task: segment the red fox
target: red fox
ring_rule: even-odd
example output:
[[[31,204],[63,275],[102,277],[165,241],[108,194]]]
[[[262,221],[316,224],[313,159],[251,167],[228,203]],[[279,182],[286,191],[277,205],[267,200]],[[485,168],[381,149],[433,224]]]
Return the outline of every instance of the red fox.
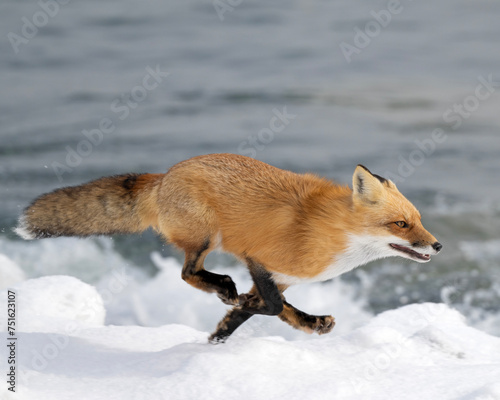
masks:
[[[195,157],[177,164],[164,174],[133,174],[105,177],[79,186],[61,188],[37,198],[24,212],[15,231],[25,239],[141,232],[151,226],[167,240],[186,252],[181,278],[198,289],[216,293],[224,303],[233,306],[210,337],[212,343],[222,342],[253,314],[275,315],[295,328],[311,333],[325,334],[331,331],[335,323],[333,317],[308,315],[286,302],[283,293],[289,286],[304,282],[325,281],[376,259],[398,255],[421,263],[430,261],[430,255],[438,253],[443,246],[422,226],[420,213],[398,190],[393,182],[370,172],[365,166],[358,165],[353,173],[352,189],[312,174],[299,174],[277,168],[251,158],[232,154],[213,154]],[[206,255],[217,247],[246,262],[254,284],[249,293],[239,294],[230,276],[212,273],[203,268]]]

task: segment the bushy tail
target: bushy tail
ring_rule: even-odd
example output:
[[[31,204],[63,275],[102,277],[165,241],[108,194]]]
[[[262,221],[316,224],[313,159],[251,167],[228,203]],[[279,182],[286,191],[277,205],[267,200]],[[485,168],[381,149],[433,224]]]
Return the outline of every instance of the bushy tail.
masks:
[[[83,237],[92,235],[141,232],[157,220],[156,200],[157,184],[162,174],[129,174],[102,178],[79,186],[62,188],[43,195],[36,199],[24,212],[15,231],[19,235],[27,240],[31,239],[64,236],[78,236]]]

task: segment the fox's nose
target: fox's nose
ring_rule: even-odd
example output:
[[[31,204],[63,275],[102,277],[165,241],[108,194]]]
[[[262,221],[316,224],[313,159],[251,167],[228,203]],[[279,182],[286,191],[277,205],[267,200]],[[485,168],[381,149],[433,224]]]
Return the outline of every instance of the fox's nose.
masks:
[[[436,252],[440,252],[443,246],[439,242],[435,242],[432,246],[433,248]]]

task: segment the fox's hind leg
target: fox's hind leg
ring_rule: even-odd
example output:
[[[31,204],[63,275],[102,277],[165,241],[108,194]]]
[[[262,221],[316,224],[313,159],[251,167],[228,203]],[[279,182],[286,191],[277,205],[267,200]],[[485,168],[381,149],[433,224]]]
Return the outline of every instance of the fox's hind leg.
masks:
[[[194,200],[195,195],[187,190],[181,190],[183,187],[182,182],[167,180],[162,187],[162,194],[161,213],[158,218],[158,229],[168,242],[172,243],[185,252],[185,260],[182,272],[182,279],[194,287],[210,293],[216,293],[221,300],[226,304],[234,305],[238,304],[238,295],[235,284],[229,276],[212,273],[204,269],[204,261],[207,255],[218,246],[220,241],[215,213],[208,206]]]
[[[210,241],[206,240],[203,244],[197,247],[190,246],[185,251],[185,260],[182,272],[182,279],[191,285],[206,292],[215,292],[218,296],[225,304],[234,305],[239,303],[238,295],[235,284],[228,275],[222,275],[210,272],[204,269],[204,261],[207,255],[210,251]]]

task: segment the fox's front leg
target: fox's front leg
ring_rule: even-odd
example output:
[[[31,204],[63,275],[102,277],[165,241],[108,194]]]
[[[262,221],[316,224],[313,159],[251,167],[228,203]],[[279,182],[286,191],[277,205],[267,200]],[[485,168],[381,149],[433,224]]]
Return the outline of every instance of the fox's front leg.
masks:
[[[251,317],[255,314],[244,311],[238,306],[236,306],[229,310],[224,318],[219,322],[215,331],[209,338],[209,342],[213,344],[224,343],[229,336],[241,325]]]
[[[335,325],[335,321],[333,317],[328,315],[318,316],[310,315],[297,309],[285,301],[284,300],[283,311],[277,316],[283,321],[295,328],[310,334],[313,333],[323,334],[328,333],[332,330]]]
[[[256,314],[271,315],[277,315],[282,308],[277,309],[273,311],[274,306],[266,306],[266,302],[260,295],[255,284],[248,293],[242,294],[239,297],[240,305],[236,306],[229,310],[223,319],[219,322],[215,331],[209,338],[209,342],[215,344],[225,342],[228,337],[241,325],[251,317]],[[280,297],[280,304],[282,304],[281,292],[276,292]]]
[[[269,272],[261,265],[251,259],[247,259],[248,266],[257,290],[255,294],[252,293],[240,295],[240,306],[242,310],[252,313],[271,315],[277,315],[282,321],[286,322],[293,327],[308,333],[314,333],[323,334],[331,331],[335,324],[333,316],[318,316],[310,315],[297,309],[285,301],[283,292],[288,287],[284,285],[277,285]],[[266,311],[262,312],[263,308]]]
[[[247,257],[248,267],[253,280],[254,284],[250,292],[239,296],[239,305],[230,310],[226,315],[219,323],[215,332],[210,336],[209,341],[212,343],[223,343],[236,329],[253,315],[257,314],[266,315],[277,315],[282,312],[284,299],[282,292],[286,287],[279,287],[274,281],[271,274],[261,265],[252,259]]]

